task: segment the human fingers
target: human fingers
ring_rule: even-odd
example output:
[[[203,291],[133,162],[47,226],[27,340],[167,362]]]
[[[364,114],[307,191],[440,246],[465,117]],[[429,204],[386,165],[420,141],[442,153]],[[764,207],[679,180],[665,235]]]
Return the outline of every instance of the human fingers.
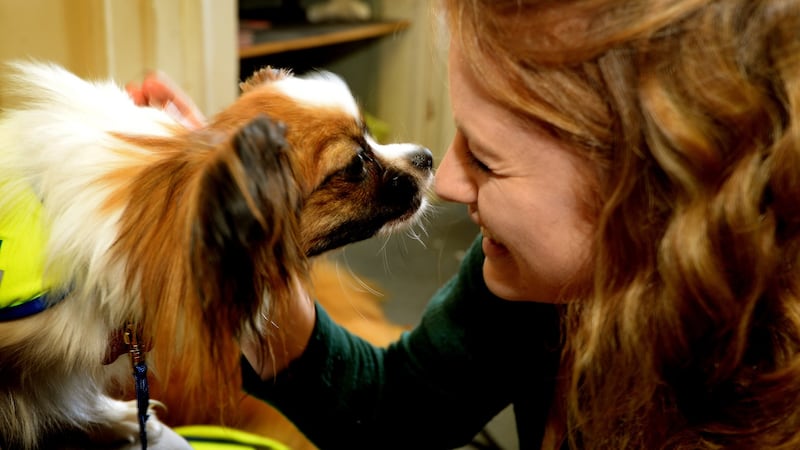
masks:
[[[147,106],[147,100],[144,95],[141,85],[135,82],[131,82],[125,85],[125,89],[128,94],[132,99],[136,105],[141,106]]]
[[[148,105],[164,109],[185,125],[191,128],[198,128],[203,126],[205,122],[205,118],[198,108],[187,94],[186,94],[179,88],[166,76],[158,72],[154,72],[147,75],[143,81],[141,87],[144,98]]]

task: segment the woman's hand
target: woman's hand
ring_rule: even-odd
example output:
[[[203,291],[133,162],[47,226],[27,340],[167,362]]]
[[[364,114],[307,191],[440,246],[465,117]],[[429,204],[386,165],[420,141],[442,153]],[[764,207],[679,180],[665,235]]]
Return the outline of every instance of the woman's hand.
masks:
[[[271,378],[284,369],[294,360],[302,355],[307,346],[316,322],[316,316],[315,303],[310,297],[302,282],[295,279],[294,297],[290,304],[272,308],[272,316],[262,318],[265,322],[261,327],[268,336],[258,336],[254,333],[245,333],[242,337],[240,343],[242,353],[263,381]],[[270,340],[270,334],[277,344],[264,348],[264,342]]]
[[[160,72],[155,71],[147,74],[141,83],[131,82],[126,85],[125,89],[137,105],[154,107],[162,109],[180,123],[191,129],[201,128],[205,125],[206,119],[188,95],[184,93],[181,89],[164,74]]]

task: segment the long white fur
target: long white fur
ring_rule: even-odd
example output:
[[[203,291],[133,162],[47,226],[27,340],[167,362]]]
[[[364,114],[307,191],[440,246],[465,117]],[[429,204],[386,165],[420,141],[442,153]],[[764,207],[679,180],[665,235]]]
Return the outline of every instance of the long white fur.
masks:
[[[57,66],[33,63],[12,63],[9,69],[5,90],[12,102],[22,99],[27,108],[5,110],[0,125],[0,183],[4,191],[0,199],[0,209],[20,189],[30,189],[46,202],[45,219],[50,232],[47,255],[59,255],[46,260],[46,269],[61,282],[54,290],[73,288],[70,298],[55,308],[17,323],[0,323],[0,346],[11,346],[34,336],[47,346],[38,347],[44,353],[30,355],[30,360],[53,365],[50,369],[60,377],[40,380],[34,372],[24,381],[31,384],[15,398],[0,397],[0,429],[14,429],[29,440],[37,439],[36,433],[53,415],[73,424],[102,423],[121,415],[135,418],[135,406],[96,395],[108,376],[119,376],[128,362],[121,359],[112,370],[103,369],[99,360],[106,351],[111,325],[125,311],[107,304],[107,299],[123,297],[121,284],[109,281],[122,279],[125,261],[110,261],[108,251],[118,234],[117,223],[122,210],[100,211],[111,190],[98,181],[112,169],[134,165],[147,157],[141,150],[114,138],[109,132],[118,132],[167,136],[175,121],[158,109],[137,107],[123,89],[109,82],[89,83]],[[28,413],[29,421],[13,423],[14,419],[2,415]],[[160,426],[155,419],[148,426],[155,435]],[[91,277],[95,273],[104,273],[103,279]],[[41,411],[25,410],[35,404]]]
[[[276,81],[273,85],[290,97],[298,101],[304,102],[314,106],[339,108],[349,115],[356,118],[360,117],[360,110],[346,83],[340,77],[330,72],[322,71],[308,73],[304,78],[289,77]]]
[[[98,181],[112,169],[135,166],[137,158],[147,158],[140,149],[114,138],[110,132],[167,136],[175,121],[159,109],[137,107],[123,89],[108,81],[90,83],[57,66],[44,64],[14,63],[8,87],[14,97],[24,98],[34,108],[13,110],[0,124],[0,165],[3,175],[13,174],[20,189],[29,185],[40,198],[46,199],[45,217],[51,232],[49,255],[60,255],[60,259],[47,261],[47,267],[66,283],[82,280],[82,287],[114,290],[116,286],[103,286],[101,280],[85,279],[90,273],[109,272],[114,262],[107,260],[108,250],[118,234],[117,223],[121,210],[99,213],[99,206],[104,204],[110,191]],[[92,229],[92,239],[88,241],[83,237]],[[101,303],[106,296],[96,297]],[[107,292],[114,296],[120,292]]]

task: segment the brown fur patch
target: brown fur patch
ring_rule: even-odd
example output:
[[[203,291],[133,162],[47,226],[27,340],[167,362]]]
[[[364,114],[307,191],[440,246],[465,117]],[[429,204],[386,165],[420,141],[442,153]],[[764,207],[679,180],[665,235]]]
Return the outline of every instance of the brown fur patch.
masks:
[[[339,109],[331,107],[325,108],[302,104],[281,92],[273,86],[267,84],[245,92],[232,107],[222,112],[214,118],[211,127],[218,130],[231,130],[239,128],[256,114],[266,114],[272,119],[285,124],[287,142],[301,155],[298,161],[298,175],[306,195],[328,175],[333,171],[344,166],[354,154],[354,149],[357,145],[356,138],[363,136],[363,126],[356,118],[346,115]],[[341,143],[338,152],[333,144]]]

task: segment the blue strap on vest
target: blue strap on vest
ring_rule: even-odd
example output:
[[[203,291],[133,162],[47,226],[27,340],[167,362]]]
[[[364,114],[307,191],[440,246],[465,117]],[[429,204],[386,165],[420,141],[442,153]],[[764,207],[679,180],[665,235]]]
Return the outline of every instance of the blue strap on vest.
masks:
[[[46,293],[23,303],[17,305],[0,308],[0,322],[16,320],[37,314],[55,305],[65,298],[68,291],[52,297]]]
[[[39,296],[39,297],[21,304],[0,309],[0,321],[9,321],[18,319],[33,315],[46,310],[49,306],[45,296]]]

